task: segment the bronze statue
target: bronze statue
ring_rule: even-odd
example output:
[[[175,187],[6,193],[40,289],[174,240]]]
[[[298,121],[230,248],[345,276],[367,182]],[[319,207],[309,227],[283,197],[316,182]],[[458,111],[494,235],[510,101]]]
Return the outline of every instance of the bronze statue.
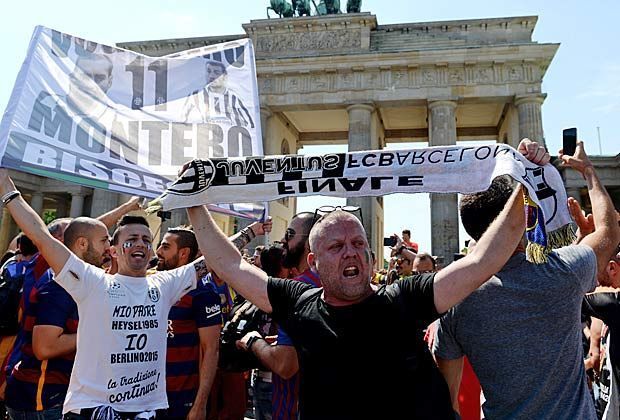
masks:
[[[301,17],[302,16],[311,16],[311,11],[310,0],[292,0],[292,5],[293,9],[297,11],[297,15]]]
[[[341,14],[340,7],[340,0],[321,0],[317,7],[315,0],[312,0],[318,15]]]
[[[361,11],[361,6],[362,0],[347,0],[347,13],[360,13]]]
[[[294,10],[292,5],[285,0],[270,0],[271,7],[267,7],[267,17],[270,19],[269,10],[273,10],[280,18],[284,17],[288,18],[294,16]]]
[[[311,11],[310,0],[292,0],[292,4],[285,0],[270,0],[270,7],[267,7],[267,17],[270,18],[269,11],[270,10],[274,11],[280,18],[284,17],[287,18],[294,17],[296,11],[298,16],[310,16],[312,15]],[[340,9],[340,0],[321,0],[317,6],[315,0],[311,0],[316,10],[316,15],[325,15],[338,14],[342,13]],[[361,0],[347,0],[347,13],[359,13],[361,10]]]

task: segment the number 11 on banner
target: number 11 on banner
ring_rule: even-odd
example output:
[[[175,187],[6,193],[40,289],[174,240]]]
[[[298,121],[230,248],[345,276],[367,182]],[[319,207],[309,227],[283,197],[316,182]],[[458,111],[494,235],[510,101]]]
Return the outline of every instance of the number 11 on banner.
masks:
[[[126,71],[132,73],[132,101],[131,105],[132,109],[141,109],[144,104],[144,77],[145,73],[144,62],[144,58],[139,56],[129,64],[125,66]],[[158,60],[153,62],[148,66],[148,70],[155,72],[155,110],[160,111],[165,111],[167,102],[167,73],[168,69],[166,60]]]

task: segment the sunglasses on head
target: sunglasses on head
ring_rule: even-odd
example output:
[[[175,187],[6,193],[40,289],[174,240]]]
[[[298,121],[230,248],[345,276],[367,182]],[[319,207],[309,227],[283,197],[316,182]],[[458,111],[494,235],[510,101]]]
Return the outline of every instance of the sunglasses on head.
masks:
[[[335,211],[343,211],[354,214],[361,222],[363,221],[362,216],[362,211],[360,207],[354,206],[331,206],[325,205],[327,206],[322,206],[316,209],[313,220],[313,225],[326,215]]]

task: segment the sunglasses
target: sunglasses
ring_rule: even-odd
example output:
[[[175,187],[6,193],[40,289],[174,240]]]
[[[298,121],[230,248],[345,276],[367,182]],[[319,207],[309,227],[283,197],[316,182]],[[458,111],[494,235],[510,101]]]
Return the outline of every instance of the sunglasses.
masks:
[[[363,221],[362,216],[362,211],[360,207],[354,206],[322,206],[317,208],[314,215],[313,222],[313,226],[317,222],[322,218],[328,214],[338,210],[343,211],[354,214],[361,222]]]
[[[290,241],[291,240],[297,235],[307,237],[305,236],[310,236],[307,234],[297,234],[295,230],[291,228],[287,228],[284,234],[284,238],[286,242]]]

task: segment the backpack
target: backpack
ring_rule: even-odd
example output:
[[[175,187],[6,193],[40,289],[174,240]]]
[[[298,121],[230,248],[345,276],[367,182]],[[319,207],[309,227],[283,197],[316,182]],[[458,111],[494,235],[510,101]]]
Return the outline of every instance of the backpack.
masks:
[[[261,310],[255,305],[248,301],[244,300],[240,302],[236,302],[231,311],[231,316],[222,329],[220,337],[220,348],[218,365],[220,369],[233,372],[242,372],[256,368],[265,369],[255,355],[250,351],[245,351],[241,350],[236,347],[236,341],[240,339],[246,334],[251,331],[257,331],[263,335],[265,334],[265,328],[271,321],[270,316]]]
[[[11,336],[17,334],[19,327],[19,323],[18,316],[26,267],[26,262],[19,262],[10,258],[0,270],[0,336]]]

